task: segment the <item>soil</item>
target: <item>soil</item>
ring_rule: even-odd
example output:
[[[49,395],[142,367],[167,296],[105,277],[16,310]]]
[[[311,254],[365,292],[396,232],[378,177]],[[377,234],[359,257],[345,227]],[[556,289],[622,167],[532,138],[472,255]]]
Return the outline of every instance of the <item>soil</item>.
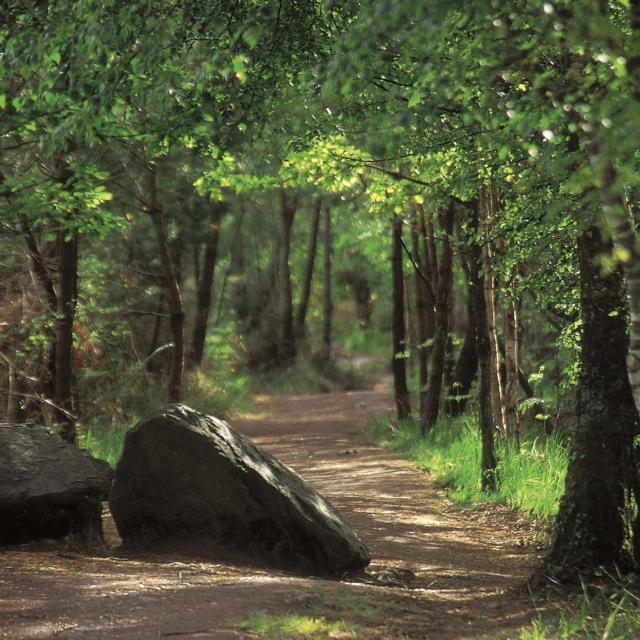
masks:
[[[467,511],[451,504],[431,479],[394,453],[374,447],[368,434],[370,417],[390,412],[392,402],[384,384],[372,390],[307,396],[257,396],[253,414],[237,416],[231,424],[297,471],[336,506],[352,524],[374,556],[368,575],[332,580],[300,577],[244,566],[213,562],[182,555],[126,555],[117,548],[117,536],[108,512],[104,518],[109,547],[99,554],[77,553],[57,543],[31,545],[0,551],[0,637],[13,640],[43,638],[141,639],[182,638],[236,639],[257,637],[237,626],[252,613],[263,611],[270,615],[292,614],[338,620],[358,625],[357,638],[420,638],[452,640],[517,637],[517,630],[537,613],[525,586],[540,557],[541,550],[528,541],[531,526],[514,512],[495,505]]]

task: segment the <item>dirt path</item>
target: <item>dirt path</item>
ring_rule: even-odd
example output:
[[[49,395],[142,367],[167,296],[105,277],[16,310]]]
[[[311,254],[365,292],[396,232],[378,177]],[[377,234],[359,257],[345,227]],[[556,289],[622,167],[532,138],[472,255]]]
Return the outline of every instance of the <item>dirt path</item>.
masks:
[[[381,389],[371,391],[307,396],[257,397],[255,413],[232,421],[235,426],[302,474],[348,518],[373,553],[372,570],[389,573],[384,567],[408,568],[417,577],[406,587],[300,578],[259,570],[176,557],[87,557],[52,547],[6,550],[0,553],[0,638],[106,638],[138,639],[161,638],[254,638],[233,624],[256,610],[276,615],[288,613],[345,620],[360,626],[359,638],[420,638],[458,640],[465,638],[514,638],[516,628],[529,620],[533,612],[523,584],[538,560],[535,552],[519,544],[525,527],[509,511],[494,507],[473,513],[450,506],[439,489],[409,463],[366,442],[367,416],[389,412],[390,397]]]

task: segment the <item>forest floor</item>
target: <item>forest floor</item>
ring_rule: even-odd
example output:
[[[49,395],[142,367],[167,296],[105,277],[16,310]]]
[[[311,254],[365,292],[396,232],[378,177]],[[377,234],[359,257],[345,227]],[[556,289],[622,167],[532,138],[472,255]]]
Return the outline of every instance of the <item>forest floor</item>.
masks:
[[[257,396],[254,413],[232,419],[233,425],[296,470],[335,505],[352,524],[374,556],[369,570],[390,584],[294,577],[286,574],[177,556],[124,556],[114,545],[103,554],[84,555],[56,546],[27,546],[0,551],[0,638],[112,639],[189,638],[235,639],[259,637],[238,624],[260,610],[271,616],[298,615],[352,624],[323,637],[440,639],[517,638],[517,628],[529,622],[537,612],[525,585],[542,552],[530,541],[530,524],[512,511],[494,504],[466,510],[449,503],[443,491],[409,462],[372,444],[368,431],[369,416],[389,413],[392,401],[383,383],[373,390],[306,396]],[[111,543],[115,544],[113,524],[108,513],[104,519]],[[388,569],[409,570],[412,574]]]

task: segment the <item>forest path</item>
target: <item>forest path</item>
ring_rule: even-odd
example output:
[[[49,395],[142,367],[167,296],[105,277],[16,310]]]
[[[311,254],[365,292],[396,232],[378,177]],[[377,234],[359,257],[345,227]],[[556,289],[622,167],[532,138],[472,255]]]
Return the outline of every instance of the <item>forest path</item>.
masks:
[[[176,557],[87,556],[61,551],[58,547],[13,549],[0,552],[0,638],[92,638],[106,639],[193,638],[232,639],[256,637],[233,624],[258,610],[273,615],[293,614],[342,620],[359,626],[358,638],[418,638],[439,639],[515,638],[517,627],[529,621],[534,612],[524,585],[538,559],[536,552],[520,543],[527,526],[510,511],[496,505],[471,511],[452,506],[430,479],[393,453],[373,446],[367,434],[368,417],[389,413],[392,401],[383,384],[373,390],[306,396],[257,396],[255,412],[232,420],[233,425],[296,470],[335,505],[351,523],[374,555],[370,570],[377,573],[389,567],[411,570],[416,578],[408,584],[392,586],[297,577],[257,569]],[[338,633],[332,637],[354,637]]]

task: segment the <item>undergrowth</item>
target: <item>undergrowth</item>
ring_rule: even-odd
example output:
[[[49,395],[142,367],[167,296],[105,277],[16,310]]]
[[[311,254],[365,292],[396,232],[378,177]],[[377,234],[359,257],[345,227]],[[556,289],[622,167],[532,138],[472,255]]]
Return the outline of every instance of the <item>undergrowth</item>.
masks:
[[[143,418],[167,405],[167,381],[165,376],[149,372],[139,365],[133,365],[122,369],[117,373],[87,369],[82,375],[82,397],[88,398],[84,412],[92,416],[78,423],[79,445],[96,457],[104,460],[114,467],[120,456],[126,432]],[[241,349],[230,339],[228,326],[211,331],[207,339],[204,362],[201,368],[184,374],[182,402],[200,412],[224,418],[233,410],[245,410],[251,407],[251,389],[249,376],[241,371]],[[117,381],[104,379],[117,375]]]
[[[275,395],[306,394],[313,394],[361,389],[366,388],[370,382],[359,372],[353,367],[332,361],[324,362],[313,361],[312,359],[302,359],[288,368],[276,369],[258,373],[253,373],[250,378],[250,387],[254,393],[263,393]]]
[[[536,517],[549,518],[556,514],[563,491],[568,459],[566,449],[559,439],[553,436],[525,436],[520,449],[496,437],[496,451],[498,458],[498,491],[488,494],[481,491],[480,453],[481,445],[478,427],[472,418],[465,416],[457,419],[442,419],[425,437],[421,436],[418,425],[412,419],[395,425],[387,420],[379,420],[373,425],[378,444],[398,451],[416,462],[421,469],[431,472],[439,485],[449,488],[451,499],[457,503],[468,504],[492,501],[502,503]]]
[[[582,593],[561,606],[559,610],[540,617],[531,625],[521,631],[517,640],[636,640],[640,637],[640,599],[637,594],[627,588],[597,590],[594,595],[592,586],[583,585]]]

